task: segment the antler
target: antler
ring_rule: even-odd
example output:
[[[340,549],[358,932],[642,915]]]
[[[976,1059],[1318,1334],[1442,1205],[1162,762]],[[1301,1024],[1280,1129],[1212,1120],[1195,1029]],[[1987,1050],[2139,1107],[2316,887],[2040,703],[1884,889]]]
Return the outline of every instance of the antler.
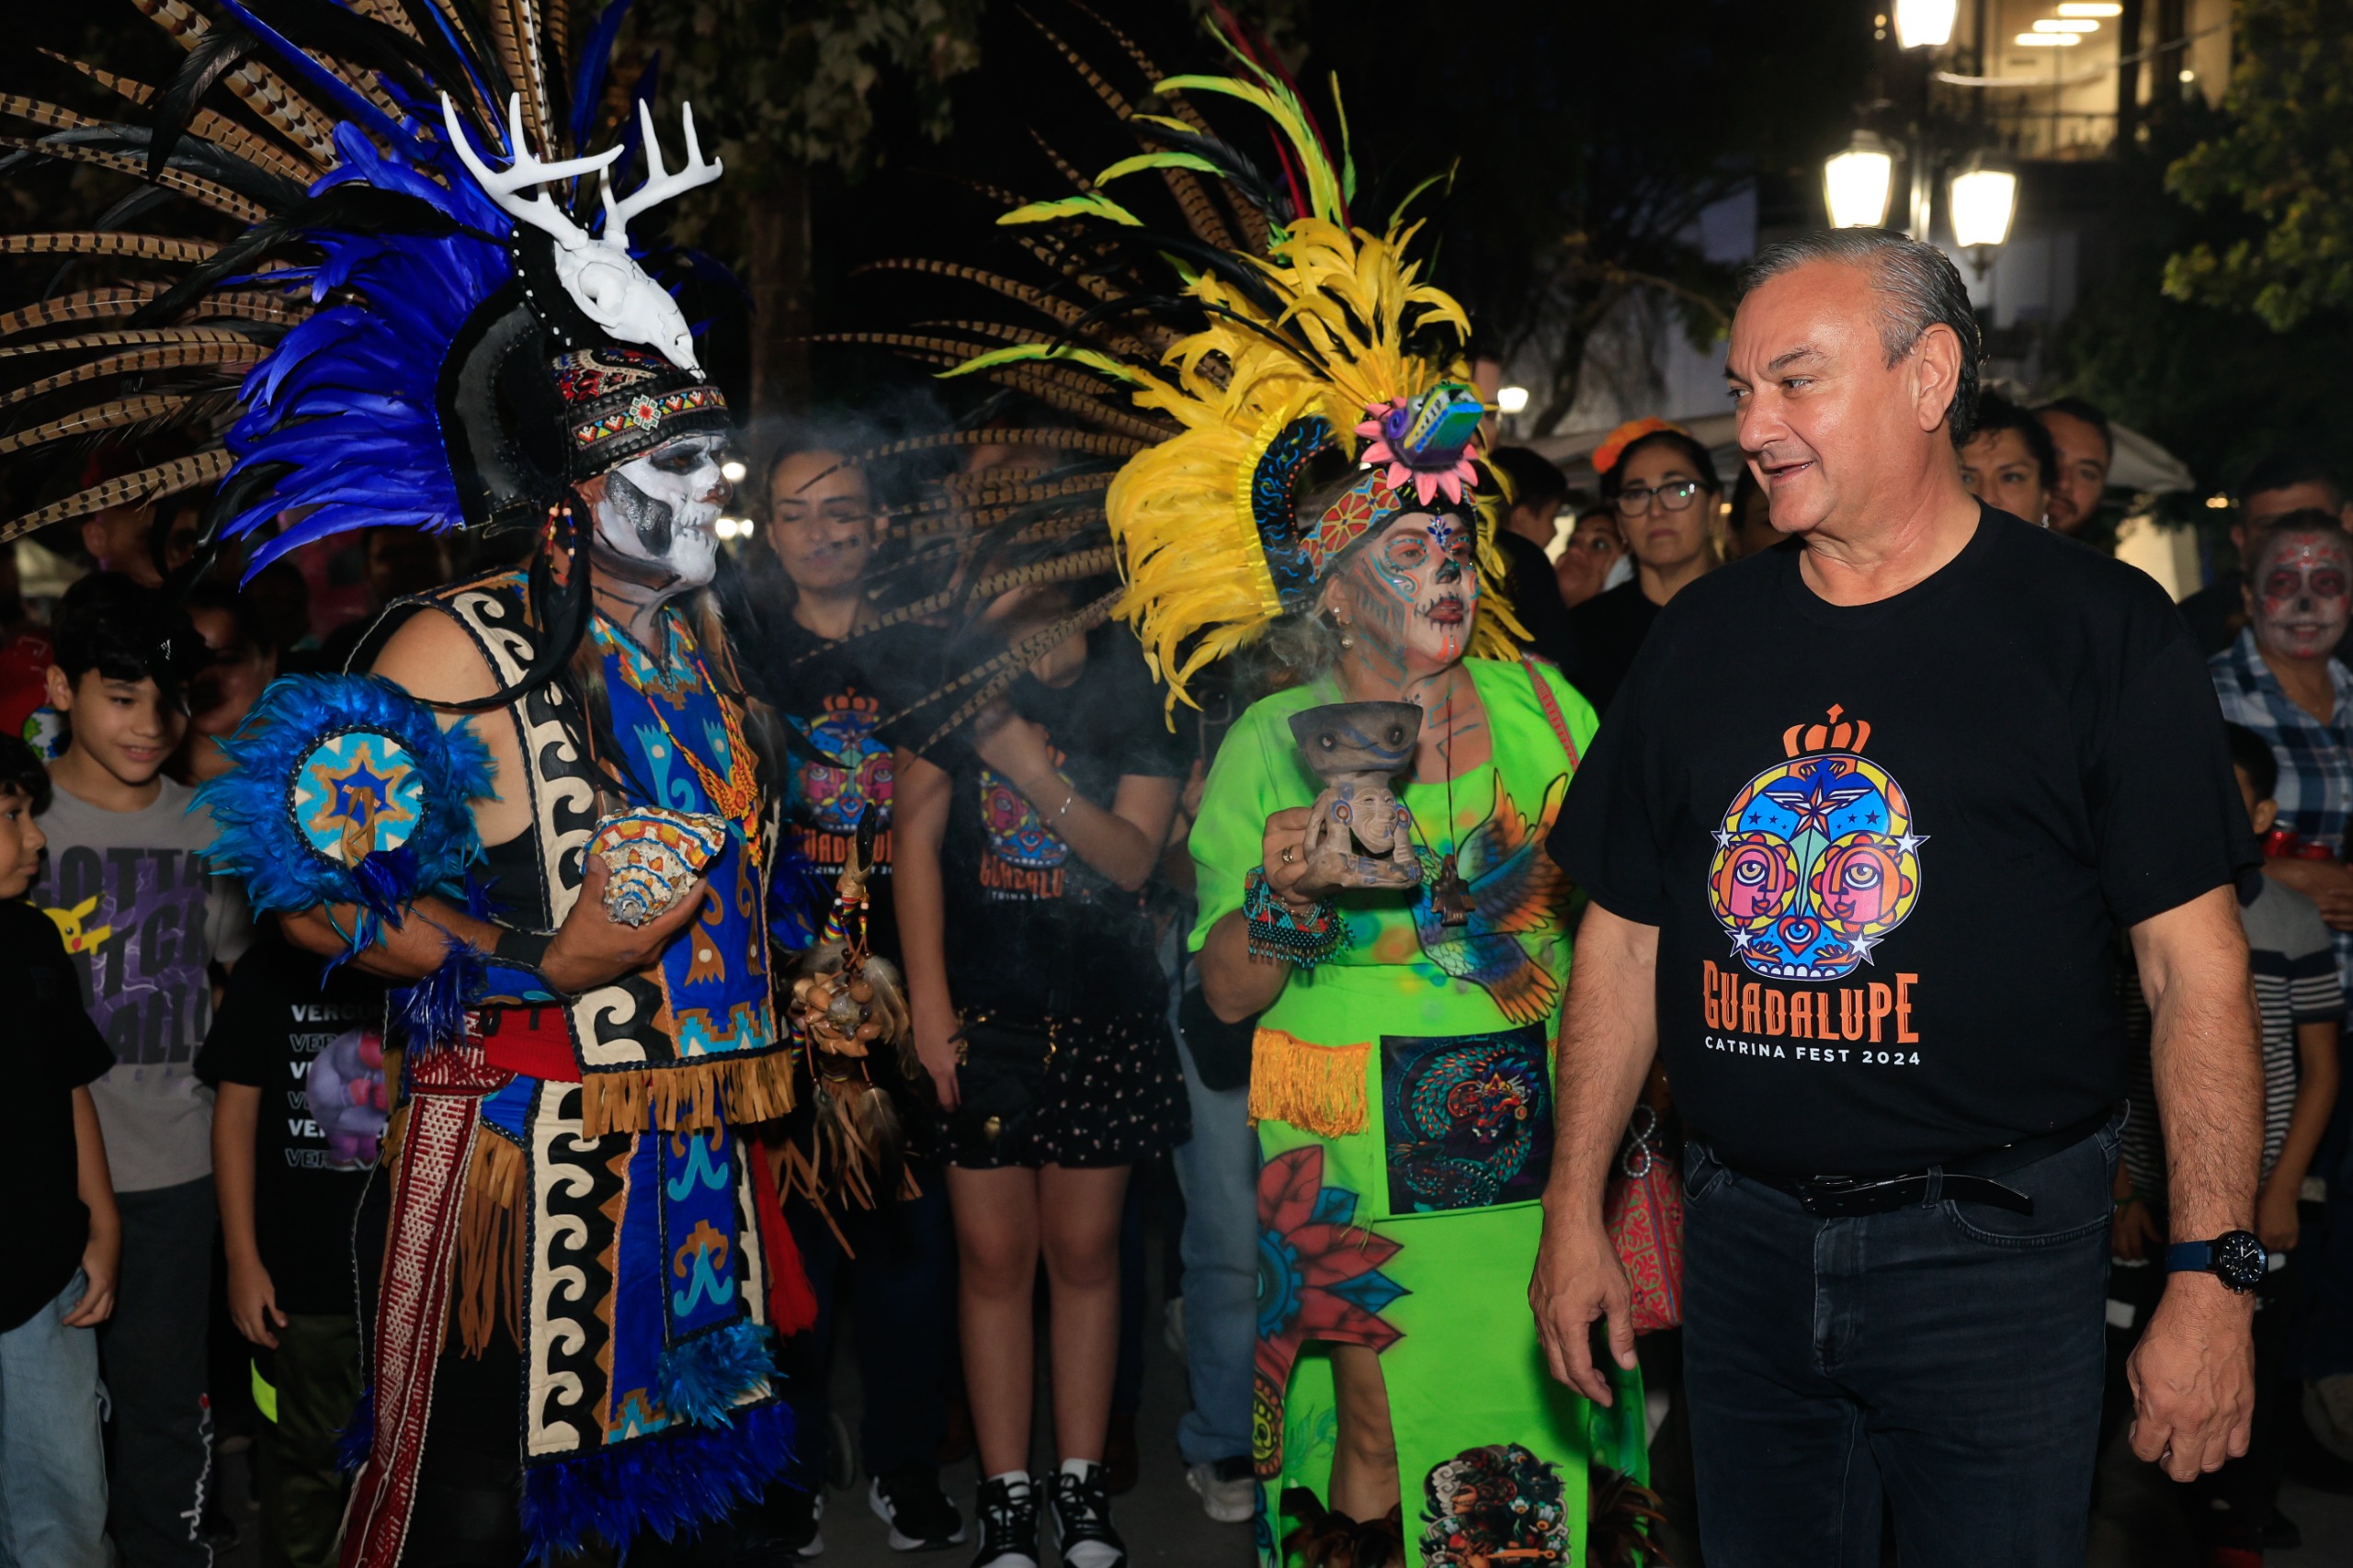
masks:
[[[481,187],[502,210],[552,235],[561,242],[583,244],[588,237],[543,188],[529,199],[517,195],[517,191],[590,172],[602,173],[623,153],[619,145],[597,155],[546,163],[528,152],[519,92],[510,98],[510,143],[515,154],[507,169],[494,173],[481,160],[457,117],[451,97],[444,92],[445,126],[454,151]]]
[[[601,237],[606,244],[627,246],[627,221],[665,199],[720,178],[724,167],[720,161],[704,162],[700,153],[690,103],[683,107],[683,121],[687,143],[687,165],[676,174],[665,171],[649,105],[641,100],[638,106],[640,127],[649,170],[645,182],[624,200],[614,200],[608,172],[602,179],[607,221]]]

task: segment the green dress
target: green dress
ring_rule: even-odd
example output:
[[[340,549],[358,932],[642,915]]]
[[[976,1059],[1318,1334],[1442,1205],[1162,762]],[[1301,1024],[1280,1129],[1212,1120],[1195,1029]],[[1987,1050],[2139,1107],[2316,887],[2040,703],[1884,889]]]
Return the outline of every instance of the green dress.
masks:
[[[1567,881],[1543,848],[1574,767],[1532,683],[1540,672],[1579,756],[1597,725],[1592,708],[1547,665],[1468,662],[1491,728],[1492,761],[1445,784],[1411,783],[1404,790],[1425,876],[1420,890],[1344,896],[1349,946],[1311,971],[1297,971],[1258,1022],[1250,1099],[1264,1157],[1259,1185],[1260,1264],[1253,1437],[1260,1483],[1260,1562],[1278,1562],[1281,1492],[1301,1486],[1324,1498],[1336,1431],[1329,1346],[1368,1345],[1380,1354],[1399,1457],[1408,1563],[1451,1568],[1480,1562],[1564,1565],[1583,1562],[1589,1460],[1645,1480],[1639,1381],[1622,1373],[1614,1409],[1594,1407],[1550,1377],[1527,1301],[1552,1134],[1552,1046],[1569,964]],[[1219,753],[1191,837],[1201,909],[1191,947],[1242,902],[1245,874],[1261,861],[1264,820],[1276,810],[1311,805],[1320,784],[1301,762],[1287,720],[1301,710],[1342,699],[1330,679],[1264,699],[1243,714]],[[1468,926],[1443,926],[1427,893],[1450,851],[1475,903]]]

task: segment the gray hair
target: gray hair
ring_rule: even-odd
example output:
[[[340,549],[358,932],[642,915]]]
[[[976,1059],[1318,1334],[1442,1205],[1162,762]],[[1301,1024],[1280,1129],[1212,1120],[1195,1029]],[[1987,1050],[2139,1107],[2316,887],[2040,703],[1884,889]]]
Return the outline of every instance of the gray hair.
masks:
[[[1913,351],[1929,327],[1944,324],[1956,334],[1961,351],[1959,377],[1947,418],[1953,446],[1963,446],[1974,430],[1984,350],[1979,324],[1966,287],[1950,258],[1941,249],[1885,229],[1845,228],[1811,233],[1764,246],[1743,268],[1737,283],[1742,296],[1771,278],[1813,262],[1834,263],[1865,268],[1883,302],[1878,335],[1891,368]]]

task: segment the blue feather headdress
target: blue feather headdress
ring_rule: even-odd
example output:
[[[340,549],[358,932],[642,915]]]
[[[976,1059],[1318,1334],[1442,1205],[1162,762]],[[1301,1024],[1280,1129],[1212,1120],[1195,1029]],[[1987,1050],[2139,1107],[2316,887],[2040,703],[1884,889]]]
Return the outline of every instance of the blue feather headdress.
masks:
[[[96,165],[148,184],[108,216],[202,206],[246,225],[224,244],[210,218],[176,238],[169,225],[0,237],[0,252],[104,259],[108,279],[0,318],[0,362],[24,368],[19,386],[0,378],[0,464],[48,464],[12,488],[51,491],[64,474],[107,476],[0,527],[0,542],[43,525],[218,483],[205,540],[256,538],[248,574],[309,541],[359,528],[395,524],[432,531],[542,519],[569,488],[679,433],[726,427],[726,403],[699,369],[679,306],[639,263],[654,253],[629,236],[631,218],[721,172],[700,155],[688,110],[686,166],[667,169],[651,118],[651,71],[619,124],[606,125],[606,71],[629,0],[605,6],[576,70],[563,58],[563,30],[537,6],[494,0],[489,18],[461,0],[199,0],[141,7],[188,53],[185,68],[163,89],[95,72],[153,114],[135,124],[19,97],[0,108],[46,130],[16,155]],[[646,177],[625,197],[611,189],[612,170],[642,158]],[[160,281],[122,284],[125,267],[161,271]]]

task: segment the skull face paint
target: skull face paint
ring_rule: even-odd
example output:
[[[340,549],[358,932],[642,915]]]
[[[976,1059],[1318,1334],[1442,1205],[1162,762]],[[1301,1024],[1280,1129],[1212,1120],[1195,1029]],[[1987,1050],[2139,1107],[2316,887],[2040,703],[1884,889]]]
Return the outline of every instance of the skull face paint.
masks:
[[[699,434],[678,437],[610,472],[593,510],[597,545],[613,557],[665,574],[671,585],[683,589],[707,585],[714,575],[717,543],[715,522],[732,490],[720,467],[725,441],[718,435]]]
[[[1481,583],[1475,567],[1473,530],[1462,518],[1410,512],[1391,524],[1347,569],[1347,579],[1363,631],[1394,650],[1407,668],[1427,672],[1460,662],[1467,651],[1478,608]]]
[[[2343,637],[2353,612],[2353,541],[2338,529],[2297,529],[2272,534],[2259,548],[2247,592],[2254,636],[2262,652],[2275,657],[2306,661],[2326,657]]]

